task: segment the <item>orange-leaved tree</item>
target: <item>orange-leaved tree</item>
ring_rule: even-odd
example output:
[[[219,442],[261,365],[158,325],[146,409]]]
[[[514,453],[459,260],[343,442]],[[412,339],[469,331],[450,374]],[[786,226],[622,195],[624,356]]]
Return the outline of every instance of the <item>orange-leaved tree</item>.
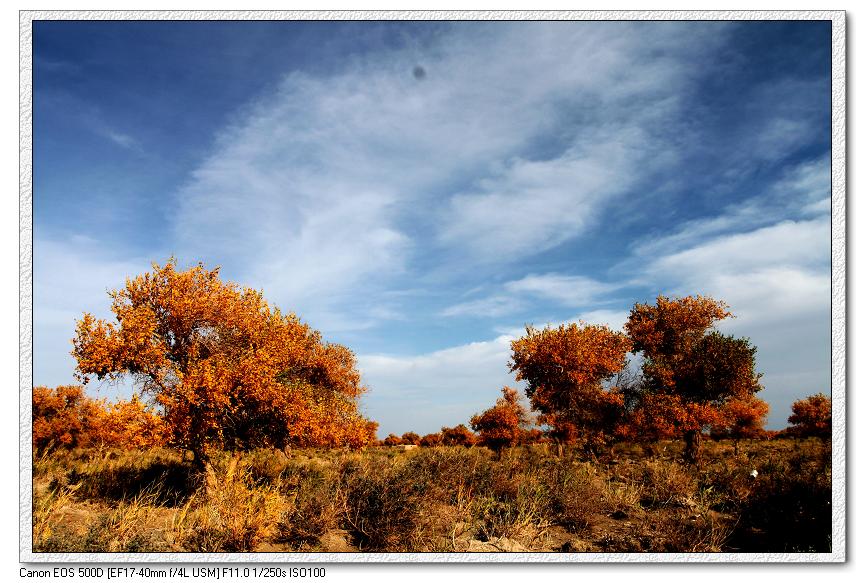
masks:
[[[787,419],[790,424],[789,433],[798,437],[818,437],[825,440],[831,436],[831,400],[824,393],[819,393],[793,403],[792,408],[792,415]]]
[[[284,314],[268,305],[260,292],[219,279],[219,268],[210,270],[200,265],[181,271],[173,259],[162,266],[154,264],[153,271],[128,279],[124,288],[109,292],[116,321],[110,322],[85,314],[78,324],[72,353],[77,360],[77,375],[85,384],[91,376],[114,379],[130,374],[145,395],[152,397],[167,425],[172,445],[192,450],[200,464],[206,463],[209,449],[299,445],[363,445],[370,439],[369,423],[357,412],[358,399],[364,391],[353,353],[341,345],[324,342],[320,334],[291,314]]]
[[[756,350],[747,339],[739,339],[713,331],[714,323],[732,315],[724,303],[708,297],[692,296],[670,299],[660,294],[654,305],[637,303],[632,309],[625,327],[633,343],[634,350],[643,353],[641,399],[632,421],[639,432],[656,437],[684,437],[686,444],[684,458],[692,464],[700,461],[702,430],[722,419],[722,409],[730,400],[748,398],[761,389],[759,375],[754,372]]]
[[[441,432],[441,444],[447,446],[456,446],[471,447],[476,443],[477,437],[464,424],[460,424],[452,428],[446,427],[442,427]]]
[[[383,445],[388,446],[398,446],[403,444],[401,438],[395,434],[391,433],[383,441]]]
[[[420,445],[421,440],[421,436],[414,432],[409,431],[403,434],[400,439],[403,445]]]
[[[527,382],[526,392],[533,409],[540,413],[537,421],[552,428],[550,435],[561,445],[582,437],[588,450],[594,453],[598,444],[604,443],[612,433],[624,410],[622,397],[614,387],[605,387],[604,383],[622,370],[627,364],[627,355],[631,348],[631,343],[624,333],[614,331],[604,325],[592,325],[580,322],[539,330],[530,326],[526,327],[526,335],[511,342],[512,356],[510,370],[517,373],[516,378]]]
[[[145,449],[164,445],[168,442],[169,430],[166,424],[153,408],[140,400],[137,395],[133,395],[132,400],[122,400],[108,405],[98,426],[94,440],[100,445],[110,447]]]
[[[523,429],[529,422],[528,410],[520,401],[520,393],[515,389],[505,386],[502,390],[502,396],[496,402],[494,406],[472,417],[470,421],[471,427],[478,435],[479,443],[488,447],[498,453],[505,447],[509,447],[518,443],[523,435]]]
[[[38,452],[53,447],[112,447],[134,449],[142,449],[164,445],[167,438],[167,429],[161,418],[152,410],[134,396],[131,400],[123,400],[109,404],[103,399],[96,399],[88,396],[80,385],[53,388],[39,387],[33,388],[33,437],[34,449]]]
[[[434,447],[438,446],[442,444],[442,438],[441,433],[432,433],[423,436],[420,441],[420,445],[423,447]]]
[[[34,387],[32,397],[32,422],[34,450],[39,451],[54,447],[70,447],[89,446],[101,422],[104,411],[102,403],[87,396],[81,385],[64,385],[52,389],[42,386]]]
[[[735,453],[738,454],[739,439],[754,439],[763,435],[766,418],[769,412],[769,404],[755,396],[751,395],[741,398],[731,399],[719,411],[718,419],[712,426],[711,430],[714,437],[733,439]]]

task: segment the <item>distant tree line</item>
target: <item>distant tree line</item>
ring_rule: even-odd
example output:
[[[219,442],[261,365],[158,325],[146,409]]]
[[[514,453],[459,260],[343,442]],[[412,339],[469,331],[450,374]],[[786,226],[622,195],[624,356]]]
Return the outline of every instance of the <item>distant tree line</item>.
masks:
[[[507,386],[492,407],[472,417],[469,424],[476,433],[469,436],[463,425],[457,439],[445,437],[456,431],[443,427],[442,432],[421,438],[420,445],[484,445],[496,451],[523,443],[550,441],[560,446],[579,443],[590,456],[615,440],[646,441],[682,438],[685,442],[684,459],[690,463],[700,463],[701,441],[707,431],[716,439],[732,439],[738,450],[738,440],[769,436],[828,437],[831,425],[829,398],[821,394],[794,403],[790,429],[774,434],[763,429],[770,406],[755,394],[761,390],[760,375],[755,370],[756,349],[748,339],[724,335],[714,329],[715,323],[732,315],[723,302],[704,296],[673,298],[658,296],[654,304],[634,304],[623,332],[612,331],[608,326],[574,323],[539,330],[528,325],[525,335],[513,341],[510,368],[525,383],[529,405],[522,404],[519,392]],[[642,362],[639,372],[629,370],[628,354],[640,355]],[[406,436],[389,435],[385,445],[410,443]],[[543,432],[529,427],[533,424],[546,428]],[[529,409],[538,416],[532,421]]]
[[[164,445],[193,451],[196,462],[205,466],[212,450],[266,447],[362,447],[369,444],[432,446],[485,446],[497,451],[519,444],[549,441],[559,445],[579,444],[592,456],[614,440],[684,439],[686,460],[698,464],[703,433],[739,440],[762,433],[769,406],[755,395],[762,389],[755,367],[756,349],[749,340],[719,333],[714,324],[731,316],[725,303],[703,296],[670,298],[660,295],[653,304],[635,304],[622,331],[583,322],[539,329],[527,325],[525,334],[511,343],[510,371],[526,384],[527,405],[518,390],[504,386],[501,397],[488,409],[473,416],[468,422],[423,436],[410,432],[376,442],[377,423],[359,414],[359,397],[365,392],[354,354],[346,347],[328,342],[295,315],[270,307],[260,292],[220,280],[219,271],[197,266],[181,271],[174,260],[128,280],[123,288],[109,292],[114,321],[103,320],[86,313],[78,323],[72,352],[80,385],[33,389],[33,447],[100,445],[130,447]],[[828,437],[831,430],[831,402],[820,393],[794,404],[787,435]],[[92,378],[113,380],[130,376],[141,390],[130,400],[112,404],[86,396],[83,388]],[[640,371],[629,368],[629,355],[640,355]]]

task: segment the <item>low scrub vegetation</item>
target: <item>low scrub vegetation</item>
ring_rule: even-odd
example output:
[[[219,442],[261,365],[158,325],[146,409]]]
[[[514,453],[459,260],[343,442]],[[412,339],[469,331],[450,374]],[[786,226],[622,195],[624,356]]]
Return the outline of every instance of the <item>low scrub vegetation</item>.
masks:
[[[517,446],[496,452],[484,447],[444,446],[405,450],[379,447],[362,450],[264,450],[214,454],[206,472],[198,472],[191,460],[172,450],[124,451],[93,448],[49,451],[34,461],[33,535],[35,552],[239,552],[262,551],[383,552],[506,552],[765,552],[830,551],[831,497],[828,444],[821,439],[768,441],[743,440],[736,449],[731,441],[705,442],[705,461],[699,468],[681,463],[682,443],[617,444],[598,456],[588,455],[583,448],[566,448],[561,458],[550,445]]]

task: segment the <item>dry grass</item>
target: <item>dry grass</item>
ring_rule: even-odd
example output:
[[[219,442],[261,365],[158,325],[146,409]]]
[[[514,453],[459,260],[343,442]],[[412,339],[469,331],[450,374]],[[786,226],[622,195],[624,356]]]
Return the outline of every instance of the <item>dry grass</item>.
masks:
[[[114,508],[100,517],[90,526],[84,547],[86,551],[109,552],[151,552],[161,550],[159,542],[151,539],[148,527],[155,518],[158,508],[157,504],[159,497],[156,492],[140,494],[128,501],[122,501]]]
[[[498,458],[484,448],[436,447],[400,452],[378,447],[357,454],[342,450],[285,452],[265,450],[217,457],[203,477],[176,452],[57,451],[34,461],[34,550],[39,551],[137,552],[154,551],[248,552],[257,550],[328,551],[337,540],[340,550],[401,552],[499,550],[626,552],[821,551],[829,550],[831,484],[827,451],[819,441],[742,442],[738,456],[728,443],[706,442],[705,464],[699,471],[679,464],[679,444],[636,445],[619,443],[598,460],[584,460],[577,450],[558,458],[541,445],[509,449]]]
[[[198,552],[253,552],[259,544],[272,537],[277,531],[280,518],[287,509],[286,501],[279,491],[279,484],[264,486],[255,485],[247,463],[242,461],[238,455],[215,462],[207,467],[203,485],[176,514],[173,523],[176,544],[182,549]]]
[[[51,545],[66,510],[74,504],[74,487],[55,487],[34,495],[33,514],[33,541],[34,549],[44,548]]]

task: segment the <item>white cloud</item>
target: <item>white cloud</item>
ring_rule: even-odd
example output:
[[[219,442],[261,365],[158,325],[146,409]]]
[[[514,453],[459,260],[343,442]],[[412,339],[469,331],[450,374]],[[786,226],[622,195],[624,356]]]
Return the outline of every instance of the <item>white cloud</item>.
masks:
[[[450,306],[442,311],[441,316],[497,317],[510,315],[531,305],[533,300],[552,301],[562,306],[571,307],[583,306],[604,301],[604,295],[620,287],[614,284],[604,283],[585,276],[550,273],[539,275],[530,274],[520,279],[507,282],[502,286],[502,292],[483,298],[460,303]]]
[[[748,337],[757,348],[757,371],[764,373],[762,397],[773,406],[769,422],[774,427],[785,426],[791,401],[821,390],[827,391],[830,383],[830,309],[829,221],[826,217],[810,220],[786,221],[744,233],[722,235],[690,248],[657,258],[645,265],[641,275],[641,282],[666,294],[679,295],[705,294],[729,303],[735,318],[722,321],[718,327],[723,332]]]
[[[290,74],[275,93],[251,105],[222,133],[214,149],[179,193],[175,224],[179,257],[223,264],[240,279],[265,288],[278,304],[306,315],[315,324],[328,317],[330,329],[361,327],[370,321],[345,306],[362,295],[376,305],[383,289],[415,267],[414,258],[446,250],[459,256],[459,269],[470,270],[474,260],[506,262],[544,249],[583,232],[606,204],[651,168],[646,158],[662,162],[653,128],[666,128],[676,107],[674,87],[688,83],[689,57],[719,40],[722,23],[709,27],[630,23],[487,23],[449,27],[430,47],[411,46],[347,61],[340,72],[324,75]],[[453,271],[452,256],[429,265],[428,273]],[[421,81],[411,74],[417,63],[428,73]]]
[[[515,160],[499,175],[482,181],[477,190],[455,196],[450,204],[441,236],[445,243],[463,248],[469,253],[487,260],[512,260],[549,249],[584,232],[595,223],[600,211],[616,197],[628,191],[642,174],[635,168],[650,148],[650,141],[639,132],[620,128],[590,139],[592,146],[590,151],[569,150],[559,158],[541,161]]]
[[[796,117],[784,115],[767,119],[755,132],[754,137],[753,152],[764,159],[774,161],[789,155],[809,139],[809,135],[813,130],[813,122]]]
[[[804,203],[820,201],[830,196],[831,183],[830,162],[828,155],[819,158],[801,163],[789,169],[773,187],[774,194],[787,198],[791,210],[795,211],[795,207]]]
[[[518,386],[512,374],[508,372],[511,336],[502,335],[492,340],[476,342],[416,356],[358,355],[358,363],[365,382],[372,390],[364,399],[367,408],[374,413],[374,418],[382,424],[382,435],[392,432],[401,433],[411,430],[421,433],[438,431],[442,425],[468,424],[469,417],[494,403],[503,385]]]
[[[508,282],[504,288],[514,293],[523,293],[557,301],[559,303],[566,306],[580,306],[602,301],[604,295],[620,287],[614,284],[604,283],[588,277],[576,275],[566,275],[554,273],[539,275],[529,275],[519,280]]]
[[[594,325],[604,325],[615,331],[622,331],[629,315],[629,311],[624,310],[602,309],[597,309],[580,313],[574,317],[563,321],[550,321],[543,319],[534,319],[530,323],[535,329],[548,328],[556,328],[562,325],[566,325],[576,323],[584,323]],[[525,334],[525,326],[502,326],[497,328],[498,332],[507,336],[517,337]]]
[[[441,311],[440,314],[447,317],[466,316],[473,317],[497,317],[511,314],[520,309],[524,306],[524,302],[518,298],[506,295],[494,295],[489,297],[459,303],[448,307]]]
[[[137,149],[139,145],[138,141],[130,135],[117,131],[107,127],[104,127],[99,130],[101,134],[116,144],[128,149]]]
[[[825,217],[808,221],[786,221],[749,232],[722,236],[688,249],[661,257],[651,262],[646,270],[647,275],[652,278],[668,275],[677,277],[693,283],[704,281],[707,274],[727,274],[739,276],[761,268],[791,266],[819,267],[827,271],[829,258],[829,223]]]
[[[623,330],[624,326],[629,314],[628,310],[619,310],[599,309],[582,313],[579,317],[571,320],[568,322],[577,322],[582,321],[589,324],[600,325],[605,325],[609,327],[613,330]]]
[[[34,243],[34,293],[33,298],[34,320],[34,385],[54,386],[74,383],[75,360],[70,353],[72,349],[71,341],[75,334],[75,321],[81,318],[85,311],[101,318],[113,318],[110,308],[111,302],[107,291],[124,287],[126,278],[150,270],[150,262],[140,258],[115,258],[109,249],[102,248],[93,240],[83,237],[76,237],[62,243],[48,238],[37,238]]]
[[[562,140],[556,154],[538,159],[517,152],[494,167],[489,174],[456,194],[445,208],[441,241],[473,257],[494,262],[513,260],[550,249],[597,226],[599,214],[622,195],[677,159],[678,153],[668,135],[679,111],[678,96],[685,94],[692,74],[692,57],[723,37],[723,28],[716,29],[714,39],[705,38],[697,28],[685,35],[675,26],[649,31],[641,27],[594,27],[585,33],[554,37],[554,42],[539,47],[536,38],[521,39],[503,51],[502,62],[526,63],[517,75],[511,75],[521,86],[507,88],[514,103],[531,106],[539,115],[538,129],[559,117],[568,121],[569,134],[558,137],[559,128],[549,127],[546,131]],[[552,87],[547,93],[530,94],[534,87]],[[546,56],[542,70],[529,60]],[[496,111],[504,119],[513,119],[510,111]],[[534,96],[533,103],[523,104],[519,97]],[[649,52],[666,57],[644,59]],[[559,109],[547,111],[554,103]]]

